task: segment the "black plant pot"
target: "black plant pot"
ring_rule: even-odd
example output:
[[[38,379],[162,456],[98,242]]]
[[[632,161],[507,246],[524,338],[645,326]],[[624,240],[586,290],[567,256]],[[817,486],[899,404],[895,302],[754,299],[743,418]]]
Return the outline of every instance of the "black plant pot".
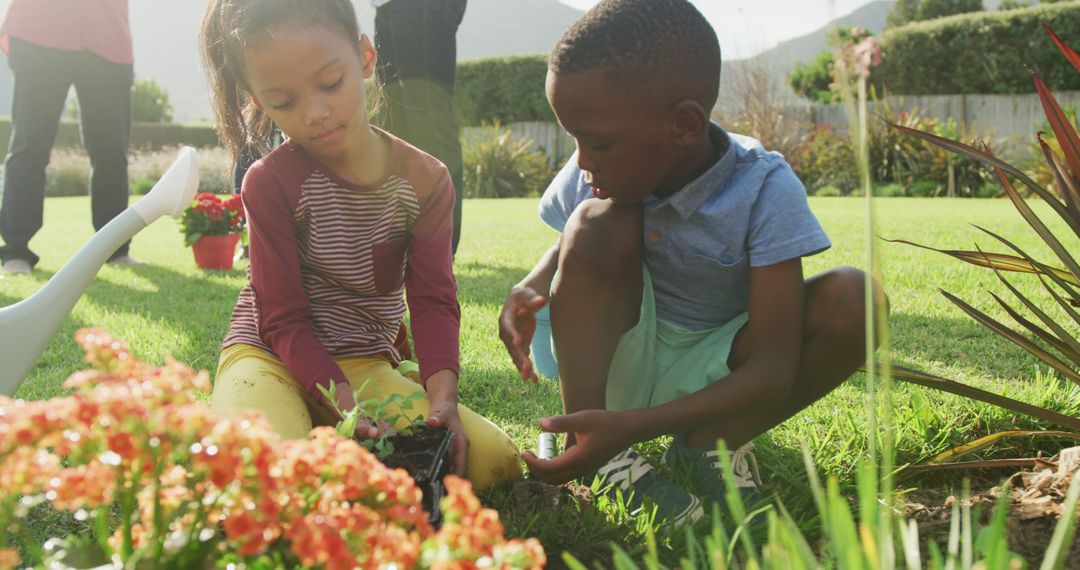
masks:
[[[423,507],[429,515],[429,521],[435,529],[441,527],[442,519],[440,501],[445,493],[443,479],[449,472],[450,465],[446,460],[450,446],[455,434],[447,428],[432,428],[423,423],[414,426],[410,434],[400,434],[388,437],[387,441],[393,445],[394,452],[384,459],[384,464],[392,468],[402,468],[411,475],[423,492]]]

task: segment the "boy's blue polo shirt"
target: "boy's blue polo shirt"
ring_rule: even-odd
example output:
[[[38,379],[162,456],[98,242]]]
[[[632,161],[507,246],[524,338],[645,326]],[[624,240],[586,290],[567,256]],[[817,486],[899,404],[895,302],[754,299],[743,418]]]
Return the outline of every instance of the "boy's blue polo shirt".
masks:
[[[730,142],[724,155],[705,173],[666,199],[648,198],[644,203],[644,260],[651,272],[658,318],[693,331],[718,327],[748,310],[750,268],[766,266],[819,253],[832,244],[809,207],[804,186],[780,154],[765,150],[756,139],[726,132],[714,123],[709,134],[719,143],[726,137]],[[574,155],[546,189],[539,206],[540,218],[561,233],[572,212],[583,201],[594,198]]]

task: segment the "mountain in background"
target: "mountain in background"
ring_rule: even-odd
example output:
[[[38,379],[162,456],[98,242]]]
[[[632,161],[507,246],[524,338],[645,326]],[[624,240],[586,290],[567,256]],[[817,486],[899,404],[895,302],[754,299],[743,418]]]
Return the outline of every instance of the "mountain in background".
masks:
[[[809,63],[821,52],[828,48],[828,37],[834,27],[860,26],[869,30],[875,35],[879,35],[884,28],[889,14],[895,4],[895,0],[877,0],[860,7],[849,14],[839,17],[831,23],[807,34],[781,42],[775,46],[751,58],[723,61],[720,97],[721,103],[738,99],[736,91],[740,88],[740,78],[758,72],[766,73],[772,77],[774,85],[781,86],[787,96],[793,98],[797,97],[790,89],[787,78],[798,63]],[[1003,0],[983,0],[985,10],[997,10]]]
[[[137,77],[151,78],[165,88],[176,109],[175,119],[180,122],[207,121],[212,115],[206,83],[199,58],[197,37],[205,2],[197,0],[130,0],[130,15],[136,58],[135,71]],[[556,0],[468,0],[468,7],[458,35],[458,58],[464,60],[493,56],[548,52],[568,26],[584,13]],[[724,78],[721,82],[721,92],[742,67],[764,64],[785,89],[786,77],[798,62],[809,61],[827,47],[826,40],[830,25],[809,34],[785,41],[751,59],[724,61]],[[883,27],[893,0],[878,0],[838,19],[839,26],[860,25],[878,33]],[[0,115],[10,111],[12,82],[6,63],[0,53]],[[363,32],[373,33],[374,10],[368,0],[352,0],[357,10]],[[986,0],[987,9],[996,9],[1002,0]],[[6,13],[11,0],[0,0],[0,13]]]

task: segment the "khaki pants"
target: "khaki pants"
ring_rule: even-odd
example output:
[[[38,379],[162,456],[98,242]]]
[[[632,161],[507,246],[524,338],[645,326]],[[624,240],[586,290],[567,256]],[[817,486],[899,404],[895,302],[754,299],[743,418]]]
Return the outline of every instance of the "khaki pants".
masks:
[[[283,362],[267,352],[248,345],[232,345],[222,352],[212,395],[211,407],[224,414],[246,409],[260,410],[284,439],[303,439],[314,426],[333,425],[334,421],[329,412],[304,391],[288,371]],[[466,476],[479,491],[501,482],[522,476],[518,448],[498,426],[460,404],[459,413],[470,443]],[[340,359],[336,361],[346,375],[354,390],[362,390],[357,399],[384,398],[392,393],[406,396],[423,392],[422,387],[415,381],[401,374],[384,359],[377,357]],[[429,403],[426,398],[413,399],[412,408],[407,410],[389,409],[389,414],[402,413],[398,427],[402,427],[411,419],[428,417]]]

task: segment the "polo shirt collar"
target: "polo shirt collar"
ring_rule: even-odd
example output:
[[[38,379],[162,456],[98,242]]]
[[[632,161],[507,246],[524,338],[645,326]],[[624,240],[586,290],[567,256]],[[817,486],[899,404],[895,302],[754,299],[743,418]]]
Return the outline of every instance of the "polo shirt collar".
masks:
[[[711,122],[709,129],[710,138],[715,142],[723,141],[726,145],[726,149],[723,155],[703,174],[666,199],[658,201],[655,205],[659,206],[665,204],[669,205],[677,211],[683,219],[688,219],[703,203],[710,196],[716,191],[721,189],[734,172],[736,160],[736,152],[733,141],[726,131],[715,122]]]

